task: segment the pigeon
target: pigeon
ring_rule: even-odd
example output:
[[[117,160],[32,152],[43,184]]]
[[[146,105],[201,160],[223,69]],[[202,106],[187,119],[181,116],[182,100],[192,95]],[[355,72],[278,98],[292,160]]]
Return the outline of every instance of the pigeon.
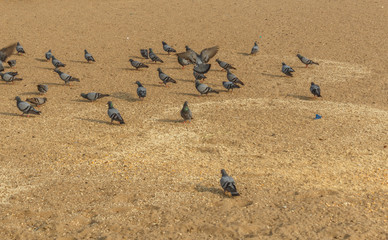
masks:
[[[193,69],[195,71],[198,73],[200,73],[204,74],[208,72],[210,70],[211,64],[202,63],[200,64],[196,64]]]
[[[223,83],[222,81],[223,85],[228,91],[228,93],[231,88],[232,90],[233,93],[233,89],[236,88],[240,88],[240,86],[232,82],[228,81],[223,81]]]
[[[163,63],[163,62],[152,50],[152,48],[149,48],[149,57],[152,61],[156,63],[156,62],[160,62]]]
[[[0,50],[0,61],[5,62],[8,57],[12,55],[17,45],[17,43],[13,43],[15,44],[12,44],[8,46],[1,49]]]
[[[17,102],[17,106],[20,111],[22,111],[22,115],[27,114],[27,117],[29,117],[29,114],[33,114],[40,115],[41,112],[33,108],[30,104],[26,102],[21,100],[19,96],[15,97],[15,99]]]
[[[291,67],[287,65],[283,62],[282,63],[282,72],[288,76],[289,76],[293,77],[292,72],[295,72]]]
[[[196,80],[199,79],[197,80],[202,80],[206,79],[206,76],[205,75],[201,73],[197,73],[196,71],[193,71],[193,74]]]
[[[190,61],[179,56],[179,54],[177,54],[177,58],[178,62],[182,67],[183,70],[185,66],[191,64],[191,63]]]
[[[52,53],[50,49],[49,51],[45,53],[45,58],[48,60],[50,60],[51,56],[52,58]]]
[[[75,78],[63,72],[62,72],[58,69],[54,69],[55,72],[58,73],[58,74],[60,77],[65,83],[65,85],[68,84],[70,85],[70,82],[73,81],[79,82],[81,81],[77,78]]]
[[[315,97],[322,97],[320,93],[320,87],[317,85],[313,83],[315,82],[311,82],[310,91],[314,96]]]
[[[148,56],[148,50],[146,49],[140,49],[141,56],[142,56],[146,59],[150,58]]]
[[[240,80],[232,73],[231,73],[229,69],[227,69],[227,79],[231,82],[236,83],[234,84],[239,84],[244,85],[244,83]]]
[[[138,85],[137,92],[137,94],[140,99],[144,99],[146,96],[146,88],[144,87],[143,86],[139,81],[137,81],[134,83]]]
[[[163,50],[167,52],[168,54],[169,56],[170,54],[170,52],[176,52],[176,50],[174,49],[166,43],[167,42],[162,41],[163,46]]]
[[[43,94],[47,92],[48,90],[48,85],[42,84],[38,84],[40,85],[37,85],[38,91],[41,93],[39,94]]]
[[[82,92],[80,96],[90,101],[94,101],[101,98],[106,97],[111,95],[107,94],[104,94],[93,92],[91,92],[86,94]]]
[[[176,81],[170,77],[161,70],[161,68],[158,68],[157,70],[159,73],[159,77],[163,82],[160,84],[165,84],[166,87],[168,82],[176,83]]]
[[[17,74],[17,72],[9,72],[1,73],[0,71],[0,75],[3,81],[8,82],[6,83],[11,82],[11,83],[15,80],[20,81],[24,79],[20,78],[15,78],[15,77]]]
[[[18,54],[21,53],[25,53],[25,51],[23,47],[22,48],[22,44],[21,46],[19,42],[17,42],[16,50]]]
[[[95,62],[95,60],[91,54],[85,49],[84,52],[84,56],[88,63],[91,62],[89,61]]]
[[[35,105],[37,107],[39,107],[39,105],[42,105],[47,102],[47,98],[45,97],[43,98],[27,98],[26,101],[31,103]]]
[[[249,54],[254,55],[259,51],[259,48],[257,42],[255,41],[254,45],[251,50],[251,53]]]
[[[219,47],[217,46],[212,47],[204,49],[201,52],[201,54],[197,54],[197,53],[187,46],[186,47],[186,52],[180,53],[177,55],[189,61],[193,64],[198,64],[207,63],[211,58],[215,56],[219,49]]]
[[[108,112],[107,112],[109,117],[111,118],[111,123],[112,125],[113,121],[117,121],[121,124],[125,124],[125,123],[122,117],[117,109],[113,107],[113,103],[110,101],[106,104],[108,104]]]
[[[214,90],[205,84],[199,82],[198,78],[196,81],[195,79],[195,84],[196,88],[201,95],[205,94],[207,95],[209,93],[214,93],[219,94],[219,92],[215,90]]]
[[[129,62],[130,60],[132,66],[136,68],[137,71],[139,68],[148,68],[149,66],[138,61],[132,60],[134,59],[129,59]]]
[[[228,192],[232,195],[230,196],[238,196],[240,195],[237,191],[235,184],[234,179],[228,175],[224,169],[222,169],[221,172],[222,176],[220,180],[221,187],[223,188],[224,192]]]
[[[3,64],[1,60],[0,61],[0,72],[4,71],[5,70]]]
[[[319,63],[313,61],[307,58],[302,56],[303,55],[297,54],[297,56],[300,60],[300,61],[306,65],[306,67],[307,69],[308,65],[314,64],[319,65]]]
[[[229,69],[236,69],[236,68],[226,62],[221,61],[218,59],[216,59],[216,60],[220,67],[221,67],[226,70]]]
[[[193,118],[192,115],[192,114],[188,106],[188,103],[189,102],[185,101],[182,109],[181,110],[181,116],[184,120],[183,124],[184,123],[187,121],[189,121],[189,124]]]
[[[55,68],[61,67],[65,67],[66,65],[62,63],[62,62],[57,59],[56,59],[54,55],[51,56],[52,60],[52,64],[53,64]]]
[[[10,60],[6,62],[8,63],[8,64],[11,68],[15,66],[16,64],[16,60]]]

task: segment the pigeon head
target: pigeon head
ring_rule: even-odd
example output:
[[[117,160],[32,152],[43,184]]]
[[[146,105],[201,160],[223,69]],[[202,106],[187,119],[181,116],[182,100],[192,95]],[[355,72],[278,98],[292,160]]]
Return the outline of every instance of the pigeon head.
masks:
[[[19,102],[21,101],[21,98],[18,96],[16,96],[15,99],[18,103]]]
[[[133,59],[129,59],[130,62],[133,62]]]
[[[166,42],[162,41],[162,44],[165,45],[166,45]]]
[[[149,48],[149,52],[153,52],[152,48]]]
[[[255,41],[254,45],[257,46],[257,41]]]
[[[18,41],[17,43],[18,47],[20,44]]]
[[[286,65],[283,61],[282,64],[282,65]]]
[[[83,93],[81,93],[80,96],[86,98],[87,98],[87,94]]]
[[[112,101],[108,101],[107,104],[110,109],[113,108],[113,104]]]
[[[139,87],[143,85],[138,81],[136,81],[135,84],[137,84]]]
[[[161,68],[158,68],[157,70],[158,72],[162,72]]]
[[[43,98],[45,102],[47,102],[47,98],[45,97]]]
[[[313,82],[311,82],[311,85],[315,85],[315,83]]]
[[[228,176],[225,170],[223,168],[221,171],[222,176],[225,177],[223,176]]]
[[[88,53],[86,49],[84,51],[85,54]]]
[[[188,51],[192,49],[190,47],[186,45],[185,47],[186,51]]]
[[[296,56],[300,58],[302,56],[300,54],[296,54],[298,55]]]
[[[217,60],[215,61],[219,63],[221,61],[219,59],[215,59]]]
[[[51,49],[47,52],[50,52],[51,54]]]

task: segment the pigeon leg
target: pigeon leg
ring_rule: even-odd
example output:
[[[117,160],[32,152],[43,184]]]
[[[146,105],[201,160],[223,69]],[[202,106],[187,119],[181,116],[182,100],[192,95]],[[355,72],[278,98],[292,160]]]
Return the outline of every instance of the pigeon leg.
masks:
[[[184,66],[182,66],[182,69],[184,69]]]
[[[308,64],[306,64],[306,69],[308,66]]]

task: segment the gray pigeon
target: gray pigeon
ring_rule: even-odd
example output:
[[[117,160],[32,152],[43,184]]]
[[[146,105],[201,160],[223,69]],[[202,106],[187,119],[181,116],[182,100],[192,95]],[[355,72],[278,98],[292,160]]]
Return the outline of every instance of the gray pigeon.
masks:
[[[233,93],[233,89],[236,88],[240,88],[240,86],[232,82],[228,81],[223,81],[223,83],[222,81],[223,85],[228,91],[228,93],[231,88],[232,90]]]
[[[211,64],[202,63],[200,64],[196,64],[193,69],[195,71],[198,73],[202,73],[203,74],[207,73],[210,69],[211,68]]]
[[[195,81],[195,86],[198,91],[201,95],[205,94],[206,95],[209,93],[214,93],[219,94],[219,92],[215,90],[214,90],[205,84],[202,83],[201,84],[197,78]]]
[[[39,94],[43,94],[47,92],[48,90],[48,85],[42,84],[38,84],[40,85],[37,85],[38,91],[41,93]]]
[[[112,125],[113,121],[117,121],[121,124],[125,124],[125,123],[118,110],[113,107],[113,103],[110,101],[106,104],[108,104],[108,112],[107,112],[109,117],[111,118],[111,123]]]
[[[146,96],[146,88],[144,87],[143,86],[139,81],[137,81],[134,83],[138,85],[137,92],[137,94],[140,99],[144,99]]]
[[[50,49],[49,51],[45,53],[45,58],[48,60],[50,60],[51,56],[52,58],[52,53]]]
[[[184,120],[184,124],[187,121],[189,121],[189,124],[193,118],[192,115],[192,114],[188,106],[188,102],[186,101],[185,101],[182,109],[181,110],[181,116]]]
[[[216,59],[216,60],[220,67],[221,67],[226,70],[229,69],[236,69],[236,68],[226,62],[224,62],[218,59]]]
[[[160,84],[165,84],[166,87],[168,82],[176,83],[176,81],[170,77],[161,70],[161,68],[158,68],[157,70],[159,73],[159,77],[163,82]]]
[[[317,85],[313,83],[315,82],[311,82],[310,91],[314,96],[315,97],[322,97],[320,93],[320,87]]]
[[[15,97],[15,99],[17,102],[17,106],[20,111],[22,111],[22,115],[27,114],[27,117],[29,117],[29,114],[33,114],[40,115],[41,112],[33,108],[30,104],[26,102],[21,100],[19,96]]]
[[[289,76],[293,77],[292,72],[295,72],[291,67],[287,65],[283,62],[282,63],[282,72],[288,76]]]
[[[0,72],[4,71],[5,70],[3,64],[1,60],[0,61]]]
[[[11,68],[15,66],[16,64],[16,60],[10,60],[6,62],[8,63],[8,64]]]
[[[148,56],[148,50],[146,49],[140,49],[141,56],[142,56],[146,59],[150,58]]]
[[[254,45],[251,50],[251,53],[249,54],[254,55],[259,51],[259,48],[257,42],[255,41]]]
[[[132,60],[134,59],[129,59],[129,62],[130,60],[132,66],[136,68],[137,71],[139,68],[148,68],[149,66],[138,61]]]
[[[13,43],[15,44],[12,44],[8,46],[1,49],[0,50],[0,61],[5,62],[8,57],[12,55],[17,45],[17,43]]]
[[[234,84],[239,84],[244,85],[244,83],[240,80],[232,73],[231,73],[229,69],[227,69],[227,79],[231,82],[236,83]]]
[[[167,52],[168,54],[169,56],[170,54],[170,52],[176,52],[176,50],[174,49],[166,43],[167,42],[162,41],[163,46],[163,50]]]
[[[95,60],[91,54],[85,49],[84,52],[84,56],[88,63],[91,62],[89,61],[95,62]]]
[[[33,97],[35,98],[27,98],[26,101],[31,103],[35,105],[36,107],[40,107],[38,106],[42,105],[47,102],[47,98],[46,97],[42,98],[37,98]]]
[[[90,101],[94,101],[101,98],[106,97],[111,95],[107,94],[104,94],[93,92],[91,92],[86,94],[82,92],[80,96]]]
[[[156,63],[157,62],[159,62],[163,63],[163,61],[153,52],[152,48],[149,48],[149,57],[152,61]]]
[[[51,56],[52,60],[52,64],[53,64],[55,68],[61,67],[65,67],[66,65],[62,63],[62,62],[57,59],[56,59],[54,55]]]
[[[183,70],[185,66],[191,64],[191,63],[190,61],[179,56],[179,54],[177,54],[177,58],[178,62],[182,67]]]
[[[23,80],[22,78],[18,78],[14,77],[19,73],[15,72],[9,72],[1,73],[0,71],[0,75],[3,81],[8,82],[6,83],[11,82],[11,84],[14,80],[19,81]]]
[[[314,64],[319,65],[319,63],[313,61],[299,54],[297,54],[297,56],[300,60],[300,61],[306,65],[306,69],[308,66],[309,65]]]
[[[55,72],[58,73],[58,74],[60,77],[65,83],[66,84],[64,85],[69,84],[69,86],[71,81],[79,82],[81,81],[77,78],[75,78],[63,72],[62,72],[58,69],[54,69]]]
[[[206,79],[206,76],[205,75],[201,73],[197,73],[196,71],[193,71],[193,74],[196,80],[199,79],[197,80],[202,80]]]
[[[21,46],[19,42],[17,42],[16,50],[18,54],[21,53],[25,53],[25,51],[23,47]]]
[[[186,46],[186,52],[180,53],[178,54],[180,57],[185,59],[189,61],[193,64],[198,64],[207,63],[211,58],[215,56],[219,49],[218,45],[210,48],[203,49],[201,52],[201,54],[198,54],[190,48],[191,47]]]
[[[230,176],[228,175],[224,169],[222,169],[221,172],[222,176],[220,180],[221,187],[223,188],[225,194],[225,192],[227,192],[231,194],[231,196],[239,196],[240,194],[238,193],[236,188],[234,179]]]

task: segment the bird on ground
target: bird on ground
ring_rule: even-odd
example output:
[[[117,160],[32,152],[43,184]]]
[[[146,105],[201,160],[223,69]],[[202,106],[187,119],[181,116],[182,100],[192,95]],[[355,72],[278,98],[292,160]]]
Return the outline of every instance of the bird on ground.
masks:
[[[222,81],[223,85],[228,91],[228,93],[231,88],[232,90],[233,93],[233,89],[236,88],[240,88],[240,86],[232,82],[228,81],[223,81],[223,83]]]
[[[210,69],[211,68],[211,64],[203,63],[199,64],[196,64],[193,69],[195,71],[198,73],[202,73],[203,74],[207,73]]]
[[[111,95],[107,94],[104,94],[93,92],[92,92],[85,94],[86,93],[81,93],[80,96],[90,101],[94,101],[101,98],[106,97]]]
[[[18,96],[14,98],[17,102],[17,106],[18,108],[22,113],[22,117],[25,114],[27,114],[27,117],[29,117],[29,114],[33,114],[40,115],[41,112],[33,108],[30,104],[26,102],[21,100],[19,96]]]
[[[25,53],[25,51],[22,45],[21,46],[19,42],[17,42],[16,50],[18,54],[21,53]]]
[[[219,94],[219,92],[215,90],[214,90],[207,85],[202,83],[197,79],[195,81],[195,86],[197,90],[201,95],[205,94],[206,95],[209,93],[214,93]]]
[[[121,124],[125,124],[125,123],[122,117],[117,109],[113,107],[113,103],[110,101],[106,104],[108,104],[108,113],[107,111],[109,118],[110,116],[111,122],[112,125],[113,121],[117,121]]]
[[[238,193],[236,188],[234,179],[230,176],[228,175],[224,169],[222,169],[221,172],[222,176],[220,180],[221,187],[223,188],[225,194],[226,193],[231,194],[231,196],[239,196],[240,194]]]
[[[47,98],[46,97],[42,98],[38,98],[34,97],[35,98],[27,98],[26,101],[32,103],[30,104],[34,104],[36,107],[40,107],[38,106],[42,105],[47,102]]]
[[[216,61],[219,65],[221,67],[225,70],[230,69],[236,69],[236,68],[226,62],[224,62],[218,59],[216,59]]]
[[[12,55],[17,45],[17,43],[13,43],[15,44],[12,44],[8,46],[1,49],[0,50],[0,61],[5,62],[8,57]]]
[[[132,66],[136,68],[137,71],[139,68],[148,68],[149,66],[138,61],[131,59],[128,60],[130,61]]]
[[[5,70],[3,64],[1,60],[0,61],[0,72],[4,71]]]
[[[137,94],[140,99],[144,99],[146,96],[146,88],[144,87],[143,86],[139,81],[137,81],[134,83],[138,85],[137,92]]]
[[[282,63],[282,72],[288,76],[289,76],[293,77],[292,72],[295,72],[291,67],[287,65],[283,62]]]
[[[93,56],[85,49],[84,52],[84,56],[88,63],[91,62],[89,61],[95,62],[95,60]]]
[[[306,65],[306,69],[308,66],[309,65],[313,65],[311,64],[319,65],[319,63],[313,61],[299,54],[297,54],[297,56],[300,60],[300,61]]]
[[[163,46],[163,50],[167,52],[168,54],[169,56],[170,54],[170,52],[175,52],[177,51],[166,43],[167,42],[162,41]]]
[[[234,84],[239,84],[244,85],[244,83],[240,80],[232,73],[231,73],[229,69],[227,69],[227,79],[231,82],[236,83]]]
[[[45,56],[46,60],[50,60],[50,59],[52,56],[51,48],[49,51],[45,53]]]
[[[15,76],[19,74],[16,72],[9,72],[1,73],[0,71],[0,75],[2,79],[2,80],[8,83],[13,83],[13,81],[20,81],[24,79],[21,78],[16,78]]]
[[[193,74],[196,80],[203,80],[207,78],[205,75],[201,73],[197,73],[197,72],[193,70]]]
[[[187,120],[190,124],[192,119],[193,119],[191,110],[190,110],[188,106],[188,102],[186,101],[185,101],[182,109],[181,110],[181,116],[184,120],[183,122],[184,124]]]
[[[163,59],[162,61],[153,51],[152,48],[149,48],[149,57],[152,61],[156,63],[156,62],[160,62],[163,63]]]
[[[176,83],[176,81],[170,77],[161,70],[161,68],[158,68],[157,70],[159,73],[159,78],[164,82],[160,83],[165,85],[166,87],[168,82]]]
[[[48,85],[43,84],[39,84],[38,86],[37,84],[37,88],[41,95],[42,94],[43,94],[47,92],[48,90]]]
[[[177,54],[177,58],[178,62],[182,67],[183,70],[185,66],[191,64],[191,63],[190,61],[179,56],[179,54]]]
[[[259,51],[259,47],[256,41],[255,41],[254,45],[251,50],[251,53],[249,54],[254,55]]]
[[[146,59],[150,58],[148,56],[148,50],[146,49],[140,49],[141,56],[145,58]]]
[[[61,62],[60,60],[56,59],[54,55],[51,56],[52,61],[52,65],[53,64],[55,68],[61,67],[65,67],[66,65]]]
[[[70,84],[71,81],[79,82],[81,81],[77,78],[70,76],[70,75],[63,72],[58,69],[54,69],[55,72],[58,73],[59,77],[65,82],[65,86],[67,84],[71,85]]]
[[[8,63],[8,64],[11,68],[15,66],[16,64],[16,60],[10,60],[6,62]]]
[[[314,98],[317,97],[322,97],[320,93],[320,87],[317,85],[313,83],[315,82],[311,82],[310,91],[314,96]]]

